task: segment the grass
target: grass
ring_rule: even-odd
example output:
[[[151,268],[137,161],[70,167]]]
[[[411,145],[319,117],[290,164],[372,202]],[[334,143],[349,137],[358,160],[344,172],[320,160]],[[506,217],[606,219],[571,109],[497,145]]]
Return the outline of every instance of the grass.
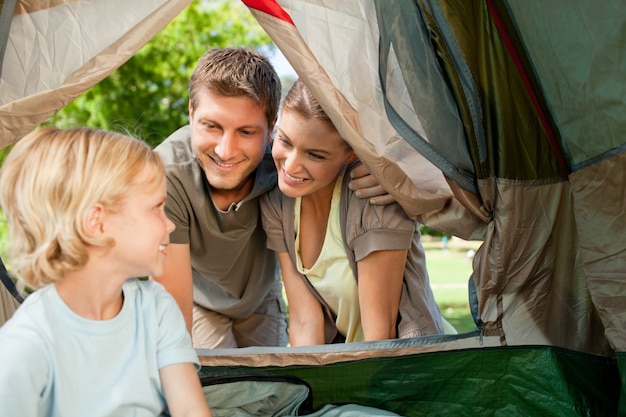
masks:
[[[470,313],[468,297],[468,280],[472,272],[472,263],[467,251],[475,250],[479,247],[480,242],[469,242],[454,238],[449,241],[445,248],[440,238],[432,238],[424,235],[422,242],[426,252],[426,261],[432,289],[443,316],[456,328],[459,333],[471,331],[476,327]]]

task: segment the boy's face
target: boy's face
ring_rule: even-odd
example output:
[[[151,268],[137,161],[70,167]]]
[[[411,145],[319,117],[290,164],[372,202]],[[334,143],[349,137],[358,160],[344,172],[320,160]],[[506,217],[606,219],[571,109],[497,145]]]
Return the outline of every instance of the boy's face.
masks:
[[[239,201],[252,190],[254,179],[253,173],[260,163],[270,139],[271,129],[267,122],[263,106],[252,99],[244,96],[234,97],[221,96],[205,90],[198,93],[196,108],[189,104],[190,123],[192,132],[191,143],[194,154],[199,161],[211,188],[214,200],[218,206],[221,197],[228,202],[226,206]]]
[[[120,268],[127,277],[138,276],[159,276],[163,273],[166,257],[165,248],[169,243],[169,234],[175,230],[175,225],[166,216],[164,210],[166,199],[166,182],[164,176],[156,189],[150,191],[142,190],[129,196],[119,208],[119,212],[111,213],[107,216],[107,231],[115,241],[111,254],[119,262]],[[144,177],[139,177],[138,184],[144,182]],[[144,171],[145,179],[152,174]]]

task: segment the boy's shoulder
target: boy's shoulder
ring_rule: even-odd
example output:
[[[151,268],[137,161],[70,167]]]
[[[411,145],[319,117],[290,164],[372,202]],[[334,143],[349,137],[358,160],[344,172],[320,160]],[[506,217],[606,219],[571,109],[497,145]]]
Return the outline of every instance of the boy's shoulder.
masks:
[[[153,280],[145,278],[133,278],[127,280],[123,285],[123,290],[125,295],[129,295],[132,293],[136,293],[151,294],[157,296],[159,296],[167,292],[163,286],[163,285]]]
[[[47,323],[51,316],[51,310],[56,304],[57,293],[53,285],[49,284],[39,289],[28,295],[9,320],[4,325],[0,327],[0,341],[10,339],[14,341],[23,340],[29,340],[34,343],[41,340],[48,333],[47,328]]]
[[[167,291],[163,285],[153,280],[142,278],[133,278],[126,281],[123,286],[124,295],[126,299],[133,300],[137,303],[144,305],[144,306],[149,303],[157,306],[164,307],[163,305],[165,302],[165,307],[169,304],[175,304],[175,300]]]

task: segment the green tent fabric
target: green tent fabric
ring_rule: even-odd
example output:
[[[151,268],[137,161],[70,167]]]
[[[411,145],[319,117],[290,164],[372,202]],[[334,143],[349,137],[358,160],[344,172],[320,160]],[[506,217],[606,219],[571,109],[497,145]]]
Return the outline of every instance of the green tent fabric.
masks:
[[[287,2],[247,1],[255,16],[320,101],[344,137],[407,211],[426,225],[461,237],[484,240],[474,259],[473,279],[477,292],[479,314],[485,334],[500,337],[503,344],[537,343],[608,355],[626,347],[622,303],[618,302],[626,263],[624,207],[626,199],[623,189],[626,77],[624,53],[626,4],[618,0],[610,0],[594,10],[585,2],[527,2],[446,0],[342,2],[341,7],[320,1]],[[571,27],[584,27],[585,31],[573,31]],[[572,44],[581,46],[573,53]]]
[[[266,349],[261,353],[256,349],[212,351],[201,351],[201,377],[211,377],[245,375],[297,377],[305,381],[311,388],[314,411],[330,404],[356,404],[393,412],[408,417],[439,416],[563,416],[616,416],[620,385],[617,367],[614,359],[554,347],[536,346],[490,347],[421,352],[419,348],[413,348],[413,353],[405,352],[403,345],[409,346],[411,340],[389,343],[390,349],[385,349],[367,358],[347,359],[343,352],[326,347],[315,349]],[[359,343],[357,348],[366,349],[373,347]]]

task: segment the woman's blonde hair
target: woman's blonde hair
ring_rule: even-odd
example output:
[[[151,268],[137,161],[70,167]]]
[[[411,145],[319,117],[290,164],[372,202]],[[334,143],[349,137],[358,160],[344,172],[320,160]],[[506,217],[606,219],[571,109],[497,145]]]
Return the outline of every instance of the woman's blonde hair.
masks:
[[[140,190],[159,186],[165,175],[162,159],[144,142],[122,134],[86,128],[62,130],[51,128],[43,128],[31,132],[17,143],[7,157],[0,172],[0,204],[8,220],[10,253],[9,262],[19,277],[34,289],[60,279],[70,271],[79,270],[88,262],[88,246],[112,246],[114,242],[89,235],[83,227],[86,216],[93,205],[100,204],[108,211],[115,212],[126,197]]]

